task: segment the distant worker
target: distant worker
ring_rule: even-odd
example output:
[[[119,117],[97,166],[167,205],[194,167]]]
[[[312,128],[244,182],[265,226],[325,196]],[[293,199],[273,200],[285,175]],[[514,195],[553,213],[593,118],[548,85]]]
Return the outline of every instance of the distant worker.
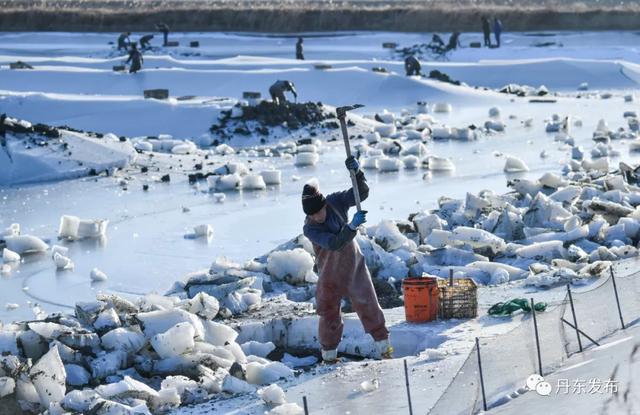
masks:
[[[139,41],[140,43],[140,48],[143,50],[151,48],[150,41],[150,40],[154,38],[154,35],[152,34],[149,34],[142,36]]]
[[[454,50],[461,46],[460,41],[460,32],[454,32],[450,37],[447,45],[446,48],[447,51]]]
[[[155,26],[162,34],[163,32],[163,37],[164,41],[163,46],[168,46],[168,35],[170,30],[168,26],[164,23],[161,23]]]
[[[304,185],[302,196],[302,207],[306,215],[303,233],[312,243],[319,277],[316,292],[316,309],[319,316],[318,334],[322,357],[325,362],[332,363],[338,360],[337,351],[343,332],[343,323],[341,313],[341,300],[348,297],[365,330],[375,341],[376,358],[391,358],[393,350],[388,340],[389,334],[381,308],[363,255],[355,238],[358,234],[357,228],[366,222],[366,211],[362,210],[355,213],[351,221],[348,221],[348,209],[356,205],[353,188],[323,196],[316,181],[311,181]],[[369,191],[364,174],[360,169],[358,161],[352,156],[348,158],[345,163],[348,169],[355,172],[357,185],[361,200],[367,199]]]
[[[481,20],[482,22],[482,29],[484,37],[484,46],[487,47],[491,47],[491,25],[489,19],[485,16],[483,16]]]
[[[130,70],[129,68],[129,73],[135,73],[141,69],[143,62],[143,58],[142,53],[138,50],[135,42],[131,44],[131,48],[129,52],[129,56],[125,64],[131,63]]]
[[[301,37],[299,37],[297,42],[296,45],[296,59],[299,60],[304,60],[303,47],[303,38]]]
[[[430,45],[431,47],[444,48],[445,44],[441,37],[439,35],[434,33],[432,37],[431,43]]]
[[[129,36],[132,34],[129,32],[124,32],[119,35],[117,42],[118,42],[118,50],[127,50],[130,44],[130,41]]]
[[[494,34],[496,39],[496,43],[498,48],[502,45],[500,39],[503,28],[502,23],[496,16],[494,19],[494,25],[493,30],[494,28]]]
[[[409,55],[405,60],[404,66],[405,65],[406,76],[419,75],[421,75],[421,65],[419,61],[413,55]]]
[[[279,104],[279,105],[288,102],[284,94],[286,92],[291,92],[295,99],[297,100],[297,93],[294,84],[290,81],[282,80],[278,80],[269,88],[269,92],[274,103]]]

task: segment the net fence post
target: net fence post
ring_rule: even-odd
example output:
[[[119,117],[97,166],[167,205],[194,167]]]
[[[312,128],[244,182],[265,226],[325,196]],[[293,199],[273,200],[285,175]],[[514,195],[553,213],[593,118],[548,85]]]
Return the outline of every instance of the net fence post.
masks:
[[[403,360],[404,365],[405,381],[406,385],[407,395],[409,410],[409,415],[413,415],[412,404],[411,398],[409,381],[407,363],[406,359]]]
[[[478,364],[480,379],[481,387],[483,402],[483,407],[484,411],[487,411],[487,405],[485,389],[484,382],[480,350],[479,339],[477,336],[475,339],[476,344],[476,348],[478,360]]]
[[[543,374],[541,358],[541,352],[538,329],[536,313],[534,300],[535,299],[531,298],[531,308],[533,319],[534,330],[536,343],[539,374],[540,376],[544,376]]]
[[[624,330],[625,329],[625,325],[622,313],[621,308],[618,292],[616,283],[615,274],[613,269],[613,265],[611,265],[610,268],[610,273],[612,281],[617,307],[619,317],[622,329]]]
[[[567,290],[570,302],[570,305],[572,313],[573,320],[580,352],[582,352],[583,348],[581,340],[580,333],[576,316],[574,304],[571,291],[570,284],[567,284]]]
[[[306,396],[303,396],[303,401],[304,411],[305,415],[309,415],[307,400]]]

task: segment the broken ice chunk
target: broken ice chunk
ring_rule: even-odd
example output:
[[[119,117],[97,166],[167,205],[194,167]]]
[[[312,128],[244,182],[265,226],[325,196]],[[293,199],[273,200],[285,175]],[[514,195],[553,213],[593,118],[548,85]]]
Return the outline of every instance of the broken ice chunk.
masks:
[[[285,378],[293,374],[293,370],[280,362],[272,362],[265,365],[255,362],[249,362],[246,367],[246,373],[247,381],[252,384],[265,384],[277,382],[280,378]]]
[[[286,400],[284,392],[278,385],[274,383],[267,387],[259,389],[257,392],[259,396],[264,402],[268,404],[279,405],[286,403]]]
[[[13,331],[2,331],[0,334],[0,351],[3,355],[8,354],[15,355],[19,355],[17,344],[17,337],[18,333]]]
[[[57,252],[53,254],[53,259],[57,269],[59,270],[72,269],[74,268],[74,264],[71,260],[71,259]]]
[[[19,254],[4,247],[2,255],[2,258],[5,263],[10,262],[19,262],[21,258]]]
[[[280,280],[284,280],[292,284],[303,283],[308,272],[313,269],[314,263],[313,257],[307,252],[301,248],[297,248],[292,250],[278,251],[272,252],[267,259],[267,269],[269,274]]]
[[[378,379],[374,379],[370,381],[369,380],[361,382],[360,387],[361,391],[366,393],[371,392],[378,389],[379,387],[379,383]]]
[[[55,256],[56,253],[59,253],[61,255],[65,256],[68,254],[69,248],[62,246],[58,245],[54,245],[51,247],[52,257]]]
[[[140,333],[123,328],[116,328],[103,335],[101,339],[102,346],[108,350],[112,350],[119,349],[128,353],[134,353],[140,350],[145,345],[145,337]]]
[[[194,346],[194,339],[195,331],[193,327],[190,323],[185,322],[183,323],[179,323],[163,333],[158,334],[151,338],[151,344],[160,357],[164,359],[182,354],[192,350]]]
[[[213,236],[214,230],[213,232],[213,227],[209,224],[203,224],[194,227],[194,231],[193,235],[185,235],[186,238],[190,237],[197,238],[203,237],[206,238],[210,238]]]
[[[242,183],[242,188],[245,190],[262,190],[266,189],[266,184],[264,179],[262,175],[256,174],[248,174],[243,178]]]
[[[59,238],[74,240],[88,238],[98,238],[105,237],[108,224],[108,220],[102,220],[80,219],[79,217],[67,215],[63,215],[60,220],[60,224],[58,234]]]
[[[265,413],[267,415],[303,415],[304,411],[298,404],[294,403],[287,403],[280,405]]]
[[[191,299],[186,302],[186,307],[188,311],[201,317],[205,319],[210,320],[214,319],[217,315],[219,311],[220,307],[218,300],[214,297],[204,292],[199,292]]]
[[[529,169],[525,162],[518,158],[513,156],[507,156],[504,168],[504,172],[508,173],[521,172],[529,171]]]
[[[227,375],[224,379],[222,385],[222,391],[234,394],[251,392],[255,391],[255,387],[251,385],[245,381],[230,375]]]
[[[227,196],[223,193],[213,193],[213,196],[217,204],[218,203],[222,203],[225,201],[226,197]]]
[[[262,343],[252,340],[241,344],[242,351],[247,355],[253,355],[261,357],[265,357],[274,350],[275,350],[276,346],[271,342]]]
[[[101,379],[114,374],[119,370],[123,368],[127,360],[127,353],[117,350],[112,352],[104,354],[91,361],[90,366],[92,378],[97,379]]]
[[[106,281],[108,278],[106,274],[97,268],[93,268],[90,274],[90,277],[92,281],[97,282]]]
[[[44,355],[40,359],[30,370],[29,375],[39,397],[40,402],[43,407],[48,408],[51,403],[58,402],[64,398],[66,391],[66,372],[56,346],[54,346],[51,350]]]
[[[74,364],[67,364],[64,366],[67,376],[67,383],[72,386],[80,386],[87,385],[90,379],[90,375],[88,371],[81,366]]]
[[[303,357],[299,357],[293,356],[287,353],[285,353],[281,361],[288,366],[294,368],[303,367],[307,367],[315,365],[318,360],[314,355]]]
[[[311,166],[315,165],[319,161],[319,157],[318,153],[299,153],[296,155],[295,166],[300,167]]]
[[[14,393],[15,387],[16,385],[14,379],[10,377],[0,377],[0,398],[2,398],[11,394]]]
[[[442,157],[434,156],[429,156],[428,159],[428,166],[429,170],[436,171],[451,171],[455,170],[455,166],[452,161],[446,158]]]
[[[223,324],[211,321],[203,321],[204,331],[204,341],[213,345],[219,346],[223,346],[228,343],[235,342],[235,340],[238,336],[237,332],[228,326]]]
[[[6,248],[20,255],[25,253],[36,252],[43,252],[48,249],[48,245],[44,241],[37,237],[30,235],[20,235],[16,236],[5,237]]]

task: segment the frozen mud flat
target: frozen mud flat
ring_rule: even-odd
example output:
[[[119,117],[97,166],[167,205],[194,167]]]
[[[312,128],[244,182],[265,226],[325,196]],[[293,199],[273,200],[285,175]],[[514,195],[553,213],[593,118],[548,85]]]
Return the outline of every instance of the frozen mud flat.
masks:
[[[214,316],[240,331],[239,342],[255,336],[278,343],[281,332],[256,323],[276,320],[274,301],[283,294],[298,302],[301,311],[288,315],[300,329],[280,345],[313,347],[315,318],[309,316],[314,291],[308,244],[290,239],[299,234],[303,218],[298,205],[301,183],[317,175],[324,193],[348,187],[342,145],[336,132],[316,137],[310,144],[296,141],[309,138],[303,131],[259,145],[261,136],[235,136],[220,146],[208,131],[222,113],[233,108],[246,90],[265,91],[275,79],[293,79],[305,101],[322,101],[327,107],[360,102],[368,105],[353,116],[352,145],[358,150],[372,190],[368,228],[359,241],[375,277],[397,290],[401,277],[423,273],[469,275],[484,285],[479,292],[482,308],[518,296],[554,301],[563,295],[562,282],[588,285],[607,272],[607,263],[636,253],[638,189],[613,173],[620,161],[637,164],[637,110],[630,94],[638,85],[632,34],[598,34],[597,41],[585,47],[592,35],[561,34],[563,47],[537,48],[524,36],[507,37],[507,47],[495,51],[463,49],[452,54],[453,63],[431,65],[470,85],[458,86],[403,76],[401,64],[379,46],[390,35],[409,45],[421,40],[419,35],[369,34],[346,35],[307,44],[335,68],[324,72],[310,66],[316,61],[298,62],[278,57],[290,48],[282,39],[209,35],[200,60],[187,55],[168,57],[165,50],[148,59],[148,68],[134,77],[109,70],[120,59],[111,57],[103,35],[86,36],[94,46],[81,45],[75,35],[57,34],[48,37],[68,44],[42,43],[42,34],[5,35],[3,63],[28,59],[37,67],[32,71],[11,71],[3,66],[1,109],[14,117],[128,137],[126,142],[140,151],[133,163],[112,176],[0,189],[0,229],[36,236],[49,246],[62,245],[70,250],[31,254],[11,245],[21,262],[8,252],[4,279],[2,321],[43,319],[48,311],[73,311],[77,300],[94,301],[97,294],[124,293],[145,313],[178,309],[208,321]],[[435,401],[476,334],[496,334],[509,326],[484,316],[477,320],[412,326],[402,323],[402,308],[387,311],[399,355],[420,355],[409,362],[419,378],[438,375],[439,383],[418,386],[424,392],[425,408]],[[326,402],[334,402],[323,381],[353,392],[345,401],[375,409],[389,384],[382,378],[377,389],[361,394],[359,385],[387,373],[401,384],[401,361],[374,363],[369,361],[334,370],[317,369],[288,381],[286,399],[299,404],[308,384],[327,392]],[[128,404],[155,405],[176,399],[167,389],[182,389],[180,403],[205,398],[191,382],[148,382],[153,392],[117,374],[98,398]],[[192,331],[175,319],[174,325],[144,334],[144,355],[156,361],[190,352],[191,342],[174,344],[166,339]],[[109,220],[106,236],[69,241],[70,232],[57,241],[62,215],[75,215],[92,223]],[[257,414],[269,409],[259,400],[282,401],[277,389],[217,403],[224,395],[215,395],[212,408],[232,412],[247,402]],[[546,84],[553,102],[539,104],[494,90],[513,82],[537,88]],[[95,353],[102,354],[104,331],[118,322],[132,331],[130,317],[103,310],[89,328],[102,340]],[[343,351],[365,354],[369,339],[350,317]],[[280,252],[298,248],[299,267],[269,266],[269,251],[281,244]],[[143,89],[169,85],[173,99],[166,101],[141,99]],[[89,371],[94,356],[84,356],[66,372],[76,381]],[[264,57],[217,58],[228,53],[235,41]],[[60,333],[39,330],[45,341],[39,353],[62,341]],[[11,334],[33,330],[21,323],[2,327]],[[135,300],[150,291],[165,293],[176,279],[170,297],[152,296]],[[8,333],[6,346],[12,354],[23,352]],[[250,344],[244,354],[264,354],[265,346]],[[346,404],[338,402],[325,410],[343,413]],[[55,352],[32,372],[56,362]],[[34,405],[42,400],[23,382]],[[198,294],[205,291],[219,303],[215,314],[213,301]],[[388,67],[389,73],[372,72],[374,66]],[[402,388],[395,388],[398,401],[404,402]],[[194,345],[202,342],[194,326]],[[204,95],[180,101],[179,95]],[[228,256],[209,267],[213,257]],[[501,62],[475,62],[482,58]]]

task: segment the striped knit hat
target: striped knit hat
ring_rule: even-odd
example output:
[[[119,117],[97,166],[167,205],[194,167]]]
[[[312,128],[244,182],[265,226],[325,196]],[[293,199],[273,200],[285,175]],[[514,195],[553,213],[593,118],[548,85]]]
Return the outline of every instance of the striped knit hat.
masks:
[[[326,202],[325,198],[319,190],[319,185],[316,179],[312,179],[304,185],[302,196],[302,201],[303,211],[308,215],[312,215],[316,213],[322,209]]]

